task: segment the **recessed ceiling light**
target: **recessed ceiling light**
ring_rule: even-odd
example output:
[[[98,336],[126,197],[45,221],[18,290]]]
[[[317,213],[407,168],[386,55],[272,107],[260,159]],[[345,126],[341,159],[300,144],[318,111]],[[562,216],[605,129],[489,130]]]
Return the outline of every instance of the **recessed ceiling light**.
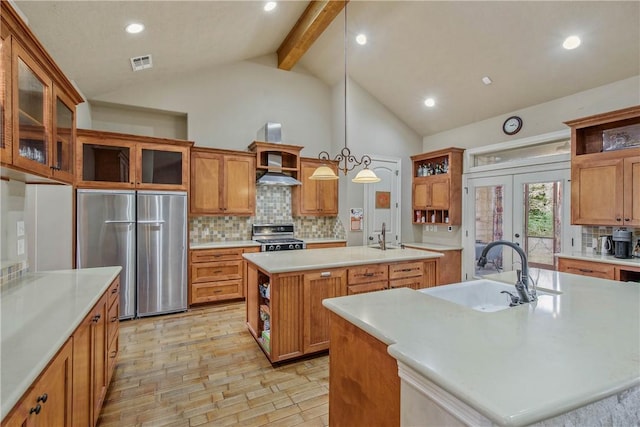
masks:
[[[268,12],[273,10],[276,8],[277,4],[277,2],[273,1],[268,1],[264,6],[264,10]]]
[[[482,81],[485,85],[489,85],[492,84],[492,81],[490,77],[486,76],[485,75],[482,79]]]
[[[367,39],[366,35],[361,33],[362,34],[358,34],[355,39],[357,43],[361,45],[365,45],[367,43]]]
[[[128,25],[127,25],[125,29],[128,33],[132,34],[136,34],[142,32],[145,28],[143,24],[139,23],[132,23]]]
[[[579,37],[574,35],[572,36],[567,37],[563,43],[563,47],[568,50],[574,49],[578,47],[581,43],[581,41]]]
[[[429,107],[433,107],[435,105],[435,101],[434,98],[426,98],[424,102],[425,106]]]

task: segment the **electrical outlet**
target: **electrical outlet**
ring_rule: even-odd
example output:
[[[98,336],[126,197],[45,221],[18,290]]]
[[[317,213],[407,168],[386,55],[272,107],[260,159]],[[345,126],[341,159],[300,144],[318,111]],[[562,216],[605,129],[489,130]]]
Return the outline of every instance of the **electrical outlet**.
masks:
[[[438,231],[437,227],[435,224],[433,227],[433,231],[436,232]]]
[[[24,221],[17,221],[17,237],[24,236]]]
[[[24,239],[21,239],[17,240],[17,255],[23,255],[25,250]]]
[[[447,228],[448,232],[452,232],[452,226],[448,226]]]

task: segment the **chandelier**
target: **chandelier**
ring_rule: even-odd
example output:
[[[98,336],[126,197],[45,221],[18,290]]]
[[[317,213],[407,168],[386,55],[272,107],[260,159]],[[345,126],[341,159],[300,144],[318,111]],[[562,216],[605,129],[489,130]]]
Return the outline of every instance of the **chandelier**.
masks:
[[[322,160],[337,162],[338,170],[343,172],[346,177],[348,172],[363,164],[363,169],[359,171],[355,178],[351,181],[355,183],[374,183],[382,180],[371,170],[367,168],[371,163],[371,158],[365,154],[358,159],[350,150],[347,146],[347,46],[347,4],[345,4],[344,13],[344,120],[344,148],[337,154],[332,159],[329,153],[325,151],[321,151],[317,157]],[[331,168],[324,164],[316,169],[309,179],[314,180],[336,180],[340,178]]]

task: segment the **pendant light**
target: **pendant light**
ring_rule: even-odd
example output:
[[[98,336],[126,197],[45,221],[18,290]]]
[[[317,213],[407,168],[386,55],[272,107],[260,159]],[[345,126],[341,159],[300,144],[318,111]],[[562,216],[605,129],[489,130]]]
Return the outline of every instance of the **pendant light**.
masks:
[[[345,176],[350,171],[361,165],[365,166],[351,181],[355,183],[375,183],[381,180],[373,171],[367,168],[371,163],[371,159],[368,155],[364,155],[359,159],[353,155],[347,145],[347,86],[348,82],[347,65],[347,10],[348,4],[345,4],[344,13],[344,121],[344,148],[332,160],[338,163],[338,169],[343,172]],[[335,174],[331,168],[324,164],[316,169],[309,179],[314,180],[336,180],[340,177]],[[330,153],[322,150],[317,157],[322,160],[331,161]]]

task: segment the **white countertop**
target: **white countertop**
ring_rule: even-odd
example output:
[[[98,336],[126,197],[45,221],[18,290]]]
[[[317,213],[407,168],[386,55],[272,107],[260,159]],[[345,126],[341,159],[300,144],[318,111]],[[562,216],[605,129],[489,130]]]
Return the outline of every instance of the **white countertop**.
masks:
[[[323,300],[326,307],[388,345],[388,352],[394,357],[498,424],[519,426],[536,422],[588,404],[640,384],[640,286],[634,284],[556,273],[561,296],[542,299],[535,305],[527,304],[493,313],[479,312],[411,289],[403,288]]]
[[[640,268],[640,258],[635,258],[625,259],[617,258],[612,255],[607,255],[585,252],[574,252],[570,253],[559,253],[554,255],[561,258],[566,258],[590,261],[598,262],[602,262],[614,264],[624,266],[629,266],[633,267]]]
[[[1,320],[0,351],[0,394],[1,398],[0,419],[4,418],[63,345],[120,272],[120,266],[32,273],[5,284],[0,288]]]
[[[407,247],[411,248],[431,250],[436,251],[450,251],[461,250],[464,248],[461,246],[443,245],[443,244],[423,242],[413,242],[411,243],[402,243]]]
[[[243,254],[243,257],[263,270],[268,273],[276,273],[322,269],[391,262],[396,262],[436,258],[441,257],[442,254],[422,250],[394,248],[383,251],[375,248],[364,246],[317,249],[310,251],[300,250]]]

